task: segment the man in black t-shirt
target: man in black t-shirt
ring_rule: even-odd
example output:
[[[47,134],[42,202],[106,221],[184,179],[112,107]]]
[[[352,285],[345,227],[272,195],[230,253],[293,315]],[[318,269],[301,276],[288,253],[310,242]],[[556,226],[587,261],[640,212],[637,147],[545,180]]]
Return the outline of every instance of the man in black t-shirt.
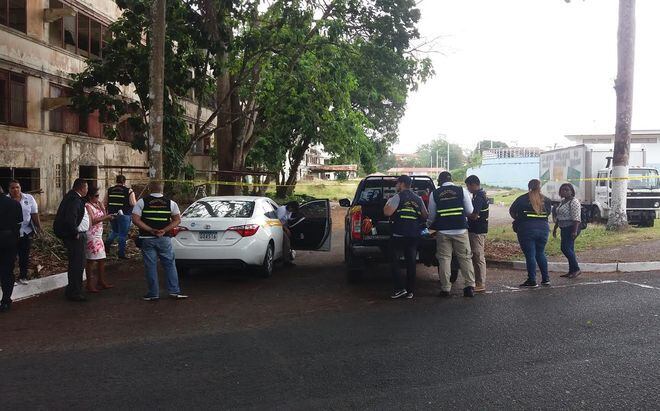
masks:
[[[471,175],[465,179],[466,186],[472,197],[473,213],[468,216],[468,231],[470,243],[472,251],[472,259],[475,275],[475,292],[486,292],[486,272],[485,245],[486,235],[488,231],[489,203],[485,192],[481,188],[479,178],[475,175]]]

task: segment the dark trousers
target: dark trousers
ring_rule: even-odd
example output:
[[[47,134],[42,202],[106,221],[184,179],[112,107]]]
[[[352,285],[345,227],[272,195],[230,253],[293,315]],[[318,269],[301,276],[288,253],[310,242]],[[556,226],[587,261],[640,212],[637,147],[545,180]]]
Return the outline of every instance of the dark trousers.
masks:
[[[84,268],[86,263],[85,252],[86,237],[84,233],[80,233],[78,239],[65,239],[64,244],[67,250],[68,264],[68,284],[65,291],[65,296],[74,298],[82,296],[83,274]]]
[[[20,273],[19,276],[20,279],[27,279],[30,252],[31,248],[32,238],[32,232],[28,235],[24,235],[19,239],[18,248],[18,256]]]
[[[573,273],[574,272],[580,271],[580,270],[576,255],[574,250],[575,240],[572,236],[573,227],[567,227],[563,228],[560,228],[561,232],[561,250],[567,259],[569,266],[569,272]]]
[[[415,284],[416,272],[416,265],[418,238],[404,237],[392,237],[389,244],[391,271],[393,281],[394,289],[399,290],[404,289],[408,292],[413,292]],[[404,288],[400,273],[399,267],[400,263],[400,258],[402,254],[405,259],[406,271],[406,285]]]
[[[17,252],[17,247],[10,247],[8,248],[0,248],[0,282],[2,290],[2,298],[1,302],[4,304],[10,304],[14,286],[14,281],[15,281],[13,273]]]

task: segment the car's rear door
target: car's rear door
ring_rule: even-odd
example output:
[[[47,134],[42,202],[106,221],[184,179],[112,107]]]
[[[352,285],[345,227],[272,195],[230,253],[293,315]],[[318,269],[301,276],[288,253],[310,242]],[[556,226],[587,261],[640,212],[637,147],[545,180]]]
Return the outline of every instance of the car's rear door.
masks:
[[[299,210],[294,219],[290,222],[289,227],[292,233],[291,245],[292,249],[299,250],[307,250],[330,251],[331,247],[332,227],[330,202],[327,199],[323,200],[314,200],[301,205]]]

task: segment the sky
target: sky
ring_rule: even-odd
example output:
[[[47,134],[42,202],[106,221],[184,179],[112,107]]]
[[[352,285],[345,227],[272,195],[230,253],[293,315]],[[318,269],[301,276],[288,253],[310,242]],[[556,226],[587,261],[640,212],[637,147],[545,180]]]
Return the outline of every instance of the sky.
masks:
[[[416,147],[444,134],[451,142],[472,149],[482,139],[494,139],[521,146],[548,147],[555,145],[570,145],[562,136],[569,134],[614,133],[616,97],[613,87],[616,76],[618,0],[540,0],[421,0],[418,6],[422,13],[419,29],[423,39],[439,38],[429,56],[433,61],[435,76],[409,96],[406,113],[400,125],[400,139],[393,151],[400,153],[414,152]],[[660,129],[660,0],[637,0],[637,24],[633,130]]]

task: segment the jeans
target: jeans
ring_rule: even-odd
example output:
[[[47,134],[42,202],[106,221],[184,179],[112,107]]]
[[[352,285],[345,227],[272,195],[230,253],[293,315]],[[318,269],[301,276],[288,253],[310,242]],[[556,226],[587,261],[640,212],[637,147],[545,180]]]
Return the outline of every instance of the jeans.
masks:
[[[164,237],[148,238],[142,239],[141,252],[142,252],[145,269],[145,276],[147,284],[149,297],[159,297],[159,288],[157,268],[157,262],[159,258],[165,274],[168,292],[171,294],[179,294],[180,290],[177,270],[175,264],[175,259],[170,237],[162,236]]]
[[[108,246],[113,243],[116,238],[118,238],[118,256],[123,258],[125,255],[126,242],[131,222],[131,215],[117,215],[111,222],[111,227],[112,229],[106,240],[106,243]]]
[[[76,298],[82,296],[83,271],[85,267],[86,261],[85,253],[86,237],[85,233],[79,233],[78,238],[66,239],[64,240],[64,244],[67,250],[68,264],[68,269],[67,273],[68,279],[68,283],[65,291],[65,295],[70,298]]]
[[[24,235],[19,239],[18,246],[18,254],[20,274],[19,277],[21,279],[27,279],[28,268],[29,264],[29,258],[31,247],[33,233],[29,233],[31,234]]]
[[[521,248],[525,256],[528,275],[530,281],[536,282],[536,264],[540,269],[543,281],[549,281],[548,264],[545,252],[545,247],[547,243],[549,235],[549,228],[533,228],[519,230],[518,235],[518,240]]]
[[[391,272],[395,291],[404,289],[399,270],[400,257],[403,255],[406,266],[406,282],[405,291],[412,293],[414,289],[416,274],[417,252],[418,238],[404,237],[397,237],[393,236],[390,240],[390,256]]]
[[[17,251],[17,247],[12,247],[0,248],[0,279],[2,291],[2,304],[12,304],[11,296],[13,292],[14,284],[14,275],[13,273]]]
[[[563,228],[560,228],[561,232],[561,250],[565,257],[567,258],[569,266],[569,273],[580,271],[579,265],[577,259],[574,249],[575,240],[572,235],[573,231],[573,227],[567,227]]]

